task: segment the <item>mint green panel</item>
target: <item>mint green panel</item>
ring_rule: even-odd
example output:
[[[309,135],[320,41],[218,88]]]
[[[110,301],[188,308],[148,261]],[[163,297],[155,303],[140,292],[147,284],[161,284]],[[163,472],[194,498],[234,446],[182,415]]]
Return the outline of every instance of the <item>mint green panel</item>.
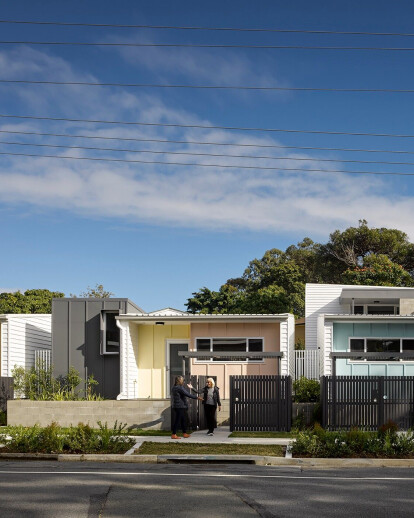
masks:
[[[399,338],[400,337],[404,337],[406,332],[404,324],[388,324],[389,329],[388,336],[391,337]]]
[[[405,324],[405,334],[402,336],[410,337],[414,337],[414,325],[412,324]]]
[[[360,337],[370,336],[371,332],[371,325],[366,323],[355,323],[353,327],[354,327],[353,332],[353,336]]]
[[[388,325],[386,324],[373,323],[372,325],[372,329],[371,336],[376,337],[385,337],[389,336],[389,332]]]
[[[387,374],[387,365],[385,364],[372,364],[372,362],[369,366],[369,375],[374,376],[386,376]]]
[[[369,375],[369,367],[367,363],[363,364],[351,364],[352,368],[352,375],[355,376],[365,376]]]
[[[408,364],[404,364],[404,375],[407,376],[414,376],[414,364],[410,363],[406,363]]]
[[[404,365],[398,362],[394,362],[396,363],[394,364],[389,363],[387,369],[387,376],[403,376],[404,374]]]
[[[349,343],[349,337],[353,335],[353,324],[343,323],[333,323],[333,351],[348,351]]]
[[[352,375],[352,368],[347,359],[336,359],[336,374],[340,376],[345,376]]]

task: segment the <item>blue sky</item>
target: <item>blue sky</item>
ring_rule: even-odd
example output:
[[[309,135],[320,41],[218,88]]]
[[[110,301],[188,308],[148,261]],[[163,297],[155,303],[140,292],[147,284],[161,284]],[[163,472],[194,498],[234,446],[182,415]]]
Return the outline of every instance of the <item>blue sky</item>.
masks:
[[[263,155],[274,158],[258,159],[103,151],[0,144],[0,152],[232,165],[280,167],[280,171],[73,160],[0,155],[1,278],[0,291],[41,287],[76,294],[99,282],[118,297],[128,297],[148,311],[168,306],[183,308],[188,297],[204,285],[216,290],[227,278],[239,276],[250,261],[272,247],[283,248],[308,236],[317,241],[326,241],[331,231],[357,224],[364,217],[370,225],[400,228],[414,238],[414,177],[341,174],[329,172],[336,169],[401,172],[414,172],[413,165],[358,164],[337,162],[343,160],[414,162],[414,155],[404,154],[298,150],[282,146],[324,147],[411,151],[413,139],[294,133],[274,133],[116,125],[0,118],[0,131],[52,133],[131,139],[183,140],[184,144],[89,139],[0,133],[0,141],[36,144],[109,147],[133,150],[195,153]],[[411,89],[413,84],[413,52],[103,47],[0,45],[0,79],[56,81],[302,87]],[[1,84],[0,89],[0,114],[174,124],[252,127],[352,132],[413,134],[414,94],[313,92],[271,92]],[[260,1],[194,2],[76,1],[17,1],[1,7],[0,19],[131,24],[333,30],[337,31],[412,32],[413,2]],[[0,24],[1,41],[91,41],[111,42],[400,47],[414,47],[414,37],[359,36],[66,27]],[[188,141],[242,144],[249,147],[192,144]],[[323,169],[319,172],[292,172],[282,168]]]

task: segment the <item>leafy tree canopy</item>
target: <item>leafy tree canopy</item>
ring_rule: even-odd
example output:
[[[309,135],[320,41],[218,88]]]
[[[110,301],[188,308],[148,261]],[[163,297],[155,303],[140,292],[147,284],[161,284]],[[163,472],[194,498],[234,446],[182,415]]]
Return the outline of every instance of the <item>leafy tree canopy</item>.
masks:
[[[64,297],[64,293],[58,292],[52,292],[46,289],[34,289],[32,290],[26,290],[23,294],[19,291],[11,293],[0,293],[0,314],[8,314],[41,313],[46,314],[51,312],[52,299]]]
[[[102,284],[97,284],[93,287],[88,286],[86,291],[80,293],[78,297],[84,298],[109,298],[115,295],[111,292],[105,290]],[[70,294],[74,299],[78,296],[71,294]]]
[[[366,220],[360,220],[358,227],[350,227],[343,231],[337,230],[331,234],[327,243],[323,244],[315,243],[309,238],[304,239],[296,245],[291,245],[284,251],[275,248],[266,251],[262,259],[253,259],[240,277],[230,279],[220,287],[219,291],[212,291],[205,287],[198,292],[194,292],[187,302],[187,310],[193,313],[274,313],[292,312],[297,316],[304,316],[305,299],[305,284],[310,282],[396,286],[414,286],[414,244],[409,242],[407,235],[398,229],[370,228]]]

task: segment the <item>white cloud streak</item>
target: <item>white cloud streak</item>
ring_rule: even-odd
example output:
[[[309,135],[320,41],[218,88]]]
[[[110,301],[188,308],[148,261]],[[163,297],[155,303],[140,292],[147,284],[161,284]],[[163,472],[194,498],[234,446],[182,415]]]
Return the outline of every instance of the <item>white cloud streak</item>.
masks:
[[[90,217],[104,218],[120,222],[192,228],[211,231],[298,232],[315,236],[325,235],[333,229],[356,224],[359,218],[366,218],[370,225],[401,228],[414,237],[414,204],[411,196],[399,194],[391,195],[390,180],[376,177],[351,176],[329,172],[341,166],[328,166],[315,158],[307,163],[295,159],[313,156],[281,149],[265,152],[275,157],[288,156],[292,161],[204,157],[182,157],[142,155],[142,159],[211,164],[281,167],[282,172],[272,171],[112,163],[62,160],[45,158],[9,157],[0,158],[0,202],[5,206],[19,206],[66,211]],[[176,107],[165,105],[157,96],[97,88],[92,90],[69,87],[62,91],[51,88],[26,90],[22,87],[13,89],[13,94],[28,112],[84,118],[106,118],[189,124],[210,124],[209,120],[200,120],[197,115]],[[142,138],[168,138],[248,144],[283,144],[268,136],[253,136],[214,130],[198,130],[171,128],[117,127],[69,123],[64,126],[50,122],[46,125],[32,121],[18,123],[4,121],[0,128],[64,133],[70,131],[90,135]],[[59,80],[96,80],[92,75],[78,72],[64,60],[35,50],[23,48],[17,51],[0,52],[0,67],[8,72],[9,77],[22,78],[29,68],[34,77],[53,77]],[[240,154],[240,149],[190,144],[177,145],[150,143],[141,144],[88,141],[81,141],[82,145],[133,147],[143,149]],[[249,68],[247,63],[234,62],[227,76],[227,63],[217,64],[224,82],[235,75],[242,82]],[[51,151],[47,154],[136,158],[141,154],[129,154],[89,152],[85,155],[79,150]],[[21,142],[62,143],[62,139],[41,137],[21,137]],[[201,75],[197,62],[189,61],[181,68],[181,73]],[[283,167],[297,167],[303,169],[321,169],[326,172],[283,172]],[[178,53],[171,61],[170,67],[177,66],[180,57]],[[241,154],[254,154],[253,149],[246,148]],[[28,148],[28,152],[41,153],[40,149]],[[9,151],[25,152],[10,146]]]

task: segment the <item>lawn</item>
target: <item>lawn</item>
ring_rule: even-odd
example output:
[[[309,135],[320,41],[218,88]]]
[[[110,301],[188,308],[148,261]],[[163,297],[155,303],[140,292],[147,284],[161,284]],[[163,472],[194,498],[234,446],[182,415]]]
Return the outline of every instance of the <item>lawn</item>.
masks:
[[[297,434],[296,432],[232,432],[229,437],[232,438],[291,438],[295,438]]]
[[[183,443],[179,442],[164,443],[144,442],[139,449],[135,450],[135,454],[150,454],[155,455],[176,454],[225,455],[250,455],[271,456],[284,457],[284,447],[277,445],[221,444],[205,444]]]

